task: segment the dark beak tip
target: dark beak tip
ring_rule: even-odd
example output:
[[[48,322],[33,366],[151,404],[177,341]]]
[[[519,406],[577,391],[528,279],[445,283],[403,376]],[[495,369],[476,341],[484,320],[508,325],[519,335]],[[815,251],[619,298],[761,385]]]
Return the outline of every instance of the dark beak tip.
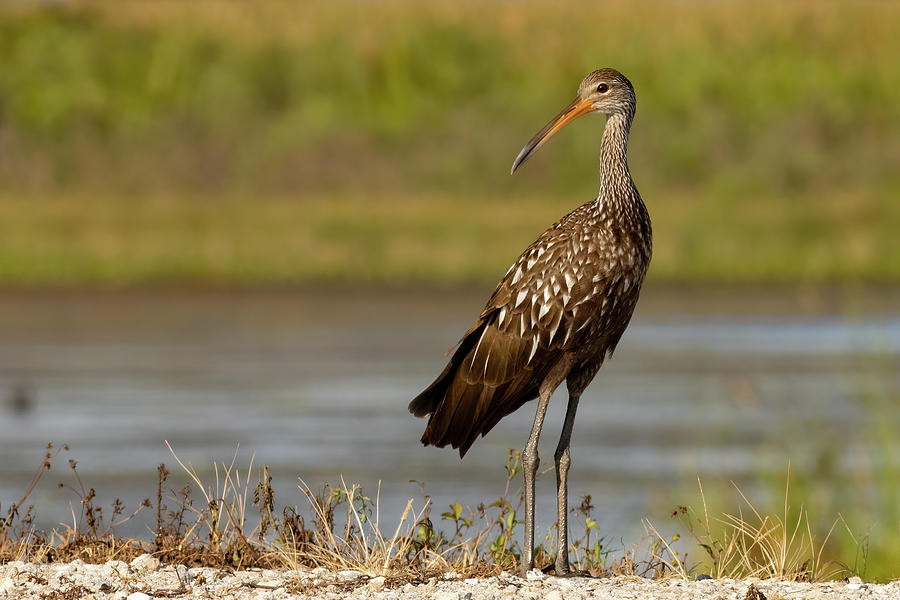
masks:
[[[531,144],[529,143],[522,149],[515,159],[511,167],[510,172],[511,175],[515,173],[518,168],[525,162],[530,155],[531,151]]]
[[[511,167],[510,174],[514,174],[518,167],[526,161],[536,149],[540,148],[543,143],[563,127],[576,118],[590,111],[587,100],[581,100],[577,98],[566,107],[553,119],[549,122],[522,148]]]

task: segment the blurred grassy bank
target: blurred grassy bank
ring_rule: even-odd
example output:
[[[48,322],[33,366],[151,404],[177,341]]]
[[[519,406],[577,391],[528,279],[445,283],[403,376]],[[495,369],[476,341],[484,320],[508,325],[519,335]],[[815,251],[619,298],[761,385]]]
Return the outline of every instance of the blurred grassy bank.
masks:
[[[372,196],[361,194],[269,198],[185,197],[142,199],[102,196],[0,197],[0,282],[17,285],[108,283],[123,284],[211,283],[278,284],[317,281],[349,281],[383,283],[461,283],[497,281],[520,250],[568,208],[557,198],[539,196],[471,195]],[[672,196],[653,209],[655,233],[654,279],[671,282],[719,283],[869,281],[900,282],[899,203],[887,197],[834,195],[768,204],[750,201],[733,205],[698,195]]]
[[[144,3],[128,2],[42,6],[2,5],[0,21],[0,283],[288,282],[317,280],[422,281],[495,281],[523,247],[555,219],[595,194],[600,119],[586,119],[555,138],[515,178],[508,167],[521,145],[569,100],[582,76],[599,65],[616,66],[634,81],[640,102],[631,145],[632,171],[655,220],[656,252],[650,277],[678,281],[900,281],[900,135],[899,5],[886,2],[807,2],[557,4],[541,2]]]

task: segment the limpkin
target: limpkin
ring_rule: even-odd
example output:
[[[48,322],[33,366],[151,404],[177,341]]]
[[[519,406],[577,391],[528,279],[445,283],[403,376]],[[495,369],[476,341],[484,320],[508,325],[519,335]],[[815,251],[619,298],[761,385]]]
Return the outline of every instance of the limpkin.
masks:
[[[525,538],[521,566],[523,574],[534,567],[534,483],[539,463],[538,442],[550,396],[564,380],[570,395],[561,435],[555,454],[558,505],[557,574],[568,573],[567,512],[567,475],[571,463],[569,445],[579,398],[618,343],[631,318],[651,257],[652,238],[649,214],[633,182],[626,159],[627,142],[636,107],[635,93],[631,82],[615,69],[604,68],[591,73],[580,83],[576,98],[526,144],[512,164],[511,174],[554,134],[577,117],[594,112],[608,116],[600,145],[600,183],[597,197],[568,214],[539,236],[508,269],[474,325],[463,335],[449,362],[435,381],[409,404],[411,414],[430,418],[421,440],[424,445],[453,446],[462,458],[480,433],[483,437],[502,418],[536,397],[538,402],[534,423],[522,455],[526,516]]]

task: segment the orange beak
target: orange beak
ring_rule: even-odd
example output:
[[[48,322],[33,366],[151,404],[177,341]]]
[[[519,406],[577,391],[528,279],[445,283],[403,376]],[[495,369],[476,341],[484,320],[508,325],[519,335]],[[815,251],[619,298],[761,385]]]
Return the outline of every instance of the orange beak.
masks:
[[[570,122],[583,115],[593,112],[593,101],[589,99],[582,100],[577,98],[567,106],[553,119],[543,128],[525,145],[516,158],[511,168],[510,174],[515,172],[519,166],[527,160],[531,155],[535,151],[543,145],[546,141]]]

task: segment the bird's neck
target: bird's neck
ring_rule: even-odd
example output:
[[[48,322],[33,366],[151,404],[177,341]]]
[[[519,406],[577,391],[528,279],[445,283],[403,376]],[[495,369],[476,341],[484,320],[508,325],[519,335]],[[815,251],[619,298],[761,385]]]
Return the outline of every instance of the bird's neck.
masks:
[[[633,116],[632,114],[614,113],[608,117],[601,142],[600,159],[600,184],[598,196],[598,202],[612,208],[632,198],[634,189],[627,161],[627,152],[628,138]]]

